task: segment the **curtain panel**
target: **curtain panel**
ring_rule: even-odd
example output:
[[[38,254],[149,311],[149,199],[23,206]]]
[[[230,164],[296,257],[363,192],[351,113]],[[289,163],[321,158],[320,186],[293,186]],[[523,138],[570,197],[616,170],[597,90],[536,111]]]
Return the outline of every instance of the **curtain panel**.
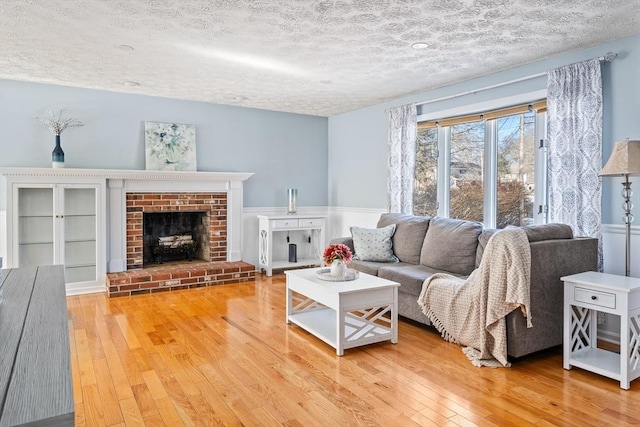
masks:
[[[389,212],[413,214],[413,192],[417,130],[417,110],[414,104],[394,108],[389,110],[388,160],[388,208]]]
[[[600,60],[593,59],[548,71],[547,96],[548,176],[549,190],[549,221],[569,224],[573,229],[575,235],[593,237],[599,240],[599,256],[598,265],[600,272],[602,267],[601,179],[598,174],[602,166],[602,86]]]

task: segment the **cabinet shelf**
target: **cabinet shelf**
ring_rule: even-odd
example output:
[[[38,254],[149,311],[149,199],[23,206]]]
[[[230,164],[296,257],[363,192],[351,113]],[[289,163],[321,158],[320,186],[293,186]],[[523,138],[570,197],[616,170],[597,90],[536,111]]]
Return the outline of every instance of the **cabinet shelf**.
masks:
[[[70,269],[77,268],[94,267],[97,265],[94,263],[83,263],[85,264],[80,263],[78,264],[66,264],[65,267]]]
[[[571,354],[569,363],[574,366],[597,373],[604,376],[618,380],[620,380],[620,354],[598,348],[587,348]]]
[[[21,246],[38,245],[42,245],[53,244],[53,241],[51,240],[46,240],[42,241],[33,241],[19,242],[20,247]]]

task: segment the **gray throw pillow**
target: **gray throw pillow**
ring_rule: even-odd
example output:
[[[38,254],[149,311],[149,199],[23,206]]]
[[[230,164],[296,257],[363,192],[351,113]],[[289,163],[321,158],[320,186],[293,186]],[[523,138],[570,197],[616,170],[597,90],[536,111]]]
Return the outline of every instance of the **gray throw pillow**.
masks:
[[[422,248],[420,264],[433,268],[463,275],[468,275],[475,269],[476,254],[478,243],[478,238],[484,226],[479,222],[437,217],[433,217],[430,222]]]
[[[396,227],[394,223],[386,227],[372,229],[357,227],[351,227],[350,230],[352,235],[355,252],[355,258],[364,261],[387,262],[397,262],[398,260],[393,252],[392,245],[392,238]]]

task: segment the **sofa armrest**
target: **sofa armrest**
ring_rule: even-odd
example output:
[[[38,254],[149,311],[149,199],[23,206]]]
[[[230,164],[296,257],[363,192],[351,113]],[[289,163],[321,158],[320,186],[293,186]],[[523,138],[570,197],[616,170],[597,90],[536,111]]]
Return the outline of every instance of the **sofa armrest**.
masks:
[[[597,269],[598,250],[597,239],[591,238],[574,238],[572,239],[548,240],[530,243],[531,253],[531,279],[530,304],[533,328],[526,328],[526,321],[520,310],[516,310],[507,316],[507,332],[508,354],[513,357],[519,357],[530,353],[562,344],[564,286],[561,277],[586,271],[593,271]]]
[[[337,244],[343,244],[349,247],[353,255],[354,254],[355,256],[355,252],[352,237],[339,237],[332,239],[329,243],[330,245]]]

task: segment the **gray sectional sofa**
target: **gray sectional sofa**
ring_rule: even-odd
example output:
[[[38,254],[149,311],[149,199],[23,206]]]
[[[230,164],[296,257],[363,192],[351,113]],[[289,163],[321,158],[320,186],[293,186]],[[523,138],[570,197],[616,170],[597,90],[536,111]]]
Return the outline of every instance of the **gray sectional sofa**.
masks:
[[[399,282],[399,315],[429,325],[427,317],[423,314],[417,302],[424,281],[434,273],[443,272],[466,278],[479,264],[488,240],[497,230],[483,228],[482,223],[437,217],[432,218],[391,213],[382,215],[376,227],[381,228],[395,224],[395,231],[392,237],[392,249],[399,262],[377,262],[354,259],[349,267],[363,272]],[[597,239],[574,237],[569,226],[560,224],[523,227],[529,239],[531,252],[531,313],[533,328],[527,328],[525,319],[519,309],[507,315],[507,345],[508,355],[515,358],[562,344],[563,316],[563,284],[560,277],[585,271],[594,271],[597,267]],[[353,239],[349,237],[333,239],[331,243],[344,243],[354,250]]]

